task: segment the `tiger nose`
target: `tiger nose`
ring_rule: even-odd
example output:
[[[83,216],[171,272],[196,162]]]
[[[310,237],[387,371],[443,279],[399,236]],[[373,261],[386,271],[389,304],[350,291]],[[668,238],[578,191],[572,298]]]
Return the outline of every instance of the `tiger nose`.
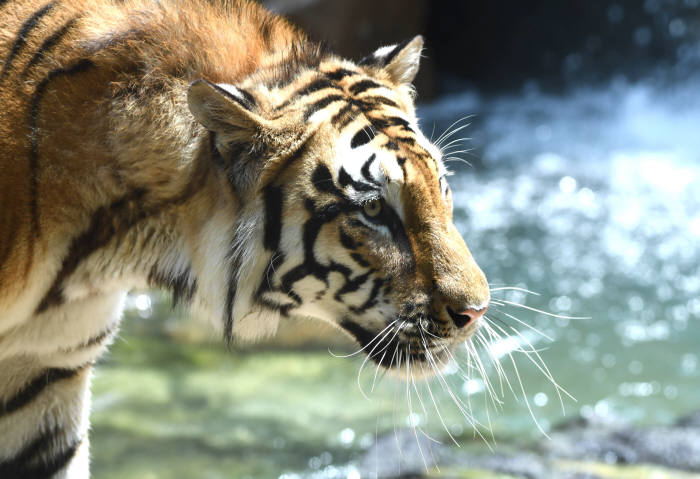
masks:
[[[479,309],[472,308],[468,308],[462,311],[456,312],[449,306],[446,307],[448,314],[457,328],[462,328],[468,324],[473,323],[477,321],[483,317],[488,308],[488,302],[485,306]]]

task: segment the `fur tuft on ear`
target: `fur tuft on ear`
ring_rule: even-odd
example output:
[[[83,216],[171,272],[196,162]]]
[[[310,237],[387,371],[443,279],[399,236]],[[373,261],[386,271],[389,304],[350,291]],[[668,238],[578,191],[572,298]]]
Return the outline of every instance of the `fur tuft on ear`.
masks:
[[[424,41],[422,36],[418,35],[409,41],[406,41],[399,44],[379,48],[373,53],[360,61],[358,65],[380,68],[387,72],[391,79],[395,82],[401,84],[410,84],[414,79],[418,71],[421,53],[423,48]]]
[[[202,78],[191,83],[188,89],[187,96],[189,108],[197,121],[210,131],[232,138],[241,137],[247,137],[265,123],[265,120],[254,112],[257,105],[255,98],[249,93],[232,85],[224,84],[217,85]]]

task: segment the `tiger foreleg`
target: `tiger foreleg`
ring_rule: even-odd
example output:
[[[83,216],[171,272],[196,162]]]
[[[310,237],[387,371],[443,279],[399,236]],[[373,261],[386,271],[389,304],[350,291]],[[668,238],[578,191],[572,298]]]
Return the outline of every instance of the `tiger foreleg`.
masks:
[[[0,384],[4,385],[0,405],[0,477],[4,479],[44,479],[83,479],[89,477],[88,439],[91,363],[74,368],[47,367],[35,358],[25,356],[11,358],[0,362]]]

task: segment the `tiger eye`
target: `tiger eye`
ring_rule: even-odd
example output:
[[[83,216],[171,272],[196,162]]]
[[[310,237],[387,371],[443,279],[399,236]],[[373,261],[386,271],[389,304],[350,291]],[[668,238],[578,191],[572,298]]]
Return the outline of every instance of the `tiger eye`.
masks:
[[[364,204],[364,212],[367,216],[372,217],[377,217],[381,212],[382,206],[380,201],[375,199],[368,202]]]

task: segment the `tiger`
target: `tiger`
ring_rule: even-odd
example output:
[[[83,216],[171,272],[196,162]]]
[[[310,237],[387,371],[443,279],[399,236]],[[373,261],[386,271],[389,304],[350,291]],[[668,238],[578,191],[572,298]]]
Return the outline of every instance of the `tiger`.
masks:
[[[172,303],[188,305],[193,315],[206,317],[227,343],[257,340],[274,334],[281,321],[297,317],[326,321],[351,338],[378,366],[401,376],[409,363],[434,366],[447,358],[450,348],[474,335],[490,302],[489,285],[453,222],[453,200],[440,150],[421,133],[416,115],[414,82],[424,45],[422,37],[382,47],[358,61],[343,59],[283,18],[248,0],[212,2],[204,0],[0,0],[0,451],[0,478],[89,478],[89,440],[90,380],[95,362],[115,338],[129,290],[158,287],[172,292]]]

